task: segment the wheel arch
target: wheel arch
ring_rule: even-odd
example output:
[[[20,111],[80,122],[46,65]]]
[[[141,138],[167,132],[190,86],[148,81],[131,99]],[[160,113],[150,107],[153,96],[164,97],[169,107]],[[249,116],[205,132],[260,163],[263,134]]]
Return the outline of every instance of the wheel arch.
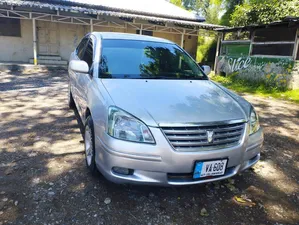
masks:
[[[92,116],[90,109],[87,107],[85,111],[85,112],[84,116],[85,114],[84,119],[85,119],[84,124],[85,122],[88,117],[89,116],[93,117]]]

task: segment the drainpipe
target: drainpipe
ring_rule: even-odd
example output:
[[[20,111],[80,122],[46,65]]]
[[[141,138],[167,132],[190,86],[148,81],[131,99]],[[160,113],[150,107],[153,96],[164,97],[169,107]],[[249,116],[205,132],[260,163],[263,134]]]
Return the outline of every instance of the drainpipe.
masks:
[[[180,47],[183,48],[184,43],[185,29],[183,29],[183,32],[181,36],[181,42]]]
[[[33,54],[34,58],[33,59],[34,65],[37,65],[37,46],[36,39],[37,41],[36,34],[36,20],[34,19],[32,20],[33,30]]]

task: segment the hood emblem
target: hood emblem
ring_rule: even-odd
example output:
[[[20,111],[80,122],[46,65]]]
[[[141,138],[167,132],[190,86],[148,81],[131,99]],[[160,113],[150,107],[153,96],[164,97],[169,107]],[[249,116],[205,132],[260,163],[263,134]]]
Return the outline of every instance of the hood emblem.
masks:
[[[213,141],[214,132],[212,131],[207,131],[207,133],[208,143],[212,143]]]

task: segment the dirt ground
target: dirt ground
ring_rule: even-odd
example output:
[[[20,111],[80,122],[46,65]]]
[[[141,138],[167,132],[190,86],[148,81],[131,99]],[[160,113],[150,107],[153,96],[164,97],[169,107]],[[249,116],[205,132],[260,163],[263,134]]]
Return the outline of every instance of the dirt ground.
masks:
[[[67,107],[67,72],[63,70],[30,69],[0,72],[0,171],[0,224],[143,224],[230,224],[234,225],[255,224],[299,224],[299,105],[282,101],[251,96],[244,96],[254,104],[260,116],[260,120],[265,132],[265,142],[261,160],[254,168],[227,180],[208,184],[173,188],[123,185],[110,183],[100,176],[95,178],[90,175],[85,167],[82,136],[80,130],[80,125],[74,112]]]

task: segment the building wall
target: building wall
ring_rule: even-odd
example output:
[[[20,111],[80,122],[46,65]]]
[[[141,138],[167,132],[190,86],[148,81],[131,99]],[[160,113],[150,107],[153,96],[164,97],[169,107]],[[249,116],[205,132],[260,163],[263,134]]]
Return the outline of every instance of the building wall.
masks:
[[[194,36],[184,35],[184,41],[183,48],[195,59],[196,59],[197,45],[197,36]],[[175,43],[180,46],[181,44],[181,34],[175,34],[158,32],[154,32],[152,36],[164,38],[169,40]]]
[[[32,21],[30,20],[22,20],[20,21],[21,29],[21,37],[0,36],[0,47],[1,51],[0,56],[0,61],[5,62],[28,62],[30,58],[33,58],[33,42]]]
[[[32,20],[21,20],[21,37],[8,37],[0,36],[0,49],[3,51],[0,54],[0,61],[13,62],[29,62],[29,59],[33,59],[33,41]],[[78,25],[62,23],[57,23],[58,34],[57,43],[59,46],[59,54],[63,60],[68,60],[70,55],[70,54],[79,43],[82,38],[86,33],[90,32],[90,26]],[[184,48],[192,57],[196,58],[197,42],[197,37],[185,35],[184,40]],[[94,26],[94,31],[115,32],[122,32],[136,34],[136,28],[114,28]],[[157,32],[153,32],[153,36],[158,37],[164,38],[174,42],[179,45],[181,44],[181,34],[176,34]],[[37,30],[43,27],[50,27],[50,22],[43,22],[37,21]],[[37,49],[39,46],[39,42],[37,38]],[[37,36],[38,39],[38,33]]]
[[[193,36],[185,35],[184,44],[184,48],[195,60],[196,58],[197,48],[198,42],[198,38],[197,36]]]
[[[191,36],[185,35],[184,40],[184,49],[195,59],[196,59],[197,45],[197,36]],[[163,38],[171,41],[179,45],[180,47],[181,41],[181,36],[180,34],[176,34],[159,32],[153,32],[153,36]],[[120,28],[116,28],[98,27],[94,27],[94,31],[103,32],[120,32],[136,34],[136,29],[132,28],[126,28],[128,29]]]
[[[181,35],[179,34],[166,33],[160,32],[153,32],[153,36],[163,38],[171,41],[176,43],[176,44],[180,45],[181,39]]]
[[[125,29],[123,28],[106,27],[94,26],[93,28],[95,32],[125,32]]]
[[[254,30],[252,39],[253,43],[250,39],[245,40],[225,39],[231,41],[223,41],[221,45],[220,54],[217,59],[216,73],[223,73],[228,76],[232,75],[245,80],[263,83],[269,87],[285,89],[299,89],[299,60],[294,56],[299,48],[296,44],[299,40],[299,36],[297,37],[299,30],[298,28],[285,26],[285,27],[279,26],[281,27],[266,28],[262,28]],[[280,32],[283,35],[275,35]],[[292,42],[286,44],[285,42]]]
[[[85,34],[89,32],[89,30],[88,30],[90,27],[80,25],[68,24],[59,23],[59,30],[60,52],[60,56],[61,56],[63,60],[69,60],[70,55],[72,51],[76,48]]]

